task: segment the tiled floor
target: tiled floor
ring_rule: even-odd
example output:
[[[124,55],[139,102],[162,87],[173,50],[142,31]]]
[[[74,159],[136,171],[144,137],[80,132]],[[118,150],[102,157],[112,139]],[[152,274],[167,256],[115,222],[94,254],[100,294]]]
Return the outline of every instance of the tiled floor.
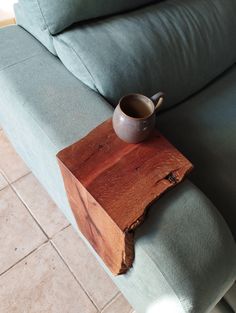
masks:
[[[132,309],[108,276],[102,269],[93,256],[88,250],[83,242],[75,232],[39,183],[14,150],[2,130],[0,130],[0,264],[0,313],[100,313],[132,313]]]

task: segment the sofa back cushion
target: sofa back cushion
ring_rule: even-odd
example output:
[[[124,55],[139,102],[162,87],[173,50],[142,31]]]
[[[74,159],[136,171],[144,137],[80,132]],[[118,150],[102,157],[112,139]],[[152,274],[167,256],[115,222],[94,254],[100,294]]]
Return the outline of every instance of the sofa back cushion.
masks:
[[[178,103],[202,88],[236,61],[236,20],[235,16],[236,8],[236,0],[169,0],[128,13],[73,27],[54,37],[54,45],[58,55],[72,73],[91,88],[97,91],[115,105],[121,96],[132,92],[141,93],[150,96],[161,90],[167,94],[166,107]]]
[[[24,3],[20,1],[19,3],[15,3],[14,6],[15,16],[17,24],[21,26],[29,32],[37,39],[52,53],[56,55],[56,52],[54,48],[52,36],[49,32],[49,31],[42,16],[41,12],[37,10],[37,6],[35,10],[35,8],[33,4],[33,1],[31,6],[28,5],[26,9],[25,4],[26,3]]]
[[[41,28],[47,28],[50,34],[55,34],[60,32],[66,28],[74,23],[99,17],[112,14],[134,9],[152,2],[156,2],[159,0],[114,0],[116,1],[108,0],[19,0],[19,6],[23,6],[25,11],[31,12],[31,19],[36,18],[36,24]]]

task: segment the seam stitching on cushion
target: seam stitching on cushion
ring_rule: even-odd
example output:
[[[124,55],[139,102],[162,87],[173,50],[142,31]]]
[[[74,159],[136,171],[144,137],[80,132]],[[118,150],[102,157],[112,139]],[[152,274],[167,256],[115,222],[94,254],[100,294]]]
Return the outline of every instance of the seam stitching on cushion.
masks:
[[[146,256],[150,259],[153,264],[155,264],[162,275],[171,289],[174,293],[180,304],[183,310],[183,312],[187,313],[187,310],[186,312],[185,307],[177,294],[175,290],[170,283],[166,276],[160,268],[160,266],[156,263],[158,262],[155,262],[151,256],[147,254],[145,250],[144,250],[146,254]]]
[[[32,113],[33,112],[28,111],[27,113],[32,119],[36,124],[40,130],[41,130],[44,135],[45,133],[45,135],[52,144],[57,151],[59,151],[57,145],[52,138],[50,138],[48,134],[47,134],[43,128],[35,118]],[[39,54],[41,53],[37,54],[24,60],[21,60],[23,61],[15,64],[16,65],[22,63],[25,61],[38,55],[41,55]],[[7,66],[10,67],[12,66]],[[56,158],[56,155],[55,156]]]
[[[50,34],[51,34],[50,29],[47,23],[44,15],[41,7],[39,3],[39,0],[36,0],[36,1],[38,5],[38,7],[40,11],[44,21],[46,27]]]
[[[39,55],[43,53],[38,53],[34,55],[33,55],[18,62],[16,62],[5,67],[1,69],[0,68],[0,72],[1,72],[16,65],[23,63],[26,61]]]
[[[70,48],[71,48],[74,53],[79,59],[81,63],[87,71],[93,83],[94,87],[97,92],[97,93],[101,94],[98,89],[95,83],[94,77],[93,76],[85,63],[82,59],[81,57],[76,51],[72,45],[66,42],[62,39],[57,36],[56,39],[60,41],[66,45]],[[75,77],[81,81],[77,76]],[[58,51],[56,51],[57,53],[58,55]],[[56,47],[55,49],[57,50]],[[73,75],[75,76],[74,73]]]

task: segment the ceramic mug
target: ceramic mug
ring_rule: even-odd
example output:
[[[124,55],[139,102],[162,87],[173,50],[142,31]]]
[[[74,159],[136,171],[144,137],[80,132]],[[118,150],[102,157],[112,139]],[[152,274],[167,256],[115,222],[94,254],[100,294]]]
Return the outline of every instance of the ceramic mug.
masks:
[[[163,102],[164,95],[161,91],[150,98],[140,94],[130,94],[122,97],[114,111],[113,117],[112,121],[114,130],[118,137],[124,141],[130,143],[137,143],[143,141],[149,137],[155,127],[156,112],[160,107]]]

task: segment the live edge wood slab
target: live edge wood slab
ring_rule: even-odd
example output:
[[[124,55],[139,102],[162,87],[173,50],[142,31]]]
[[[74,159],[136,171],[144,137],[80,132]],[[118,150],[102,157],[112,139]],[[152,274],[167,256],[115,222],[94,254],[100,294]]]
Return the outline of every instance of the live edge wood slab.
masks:
[[[158,132],[154,133],[151,138],[141,144],[128,144],[120,140],[113,131],[111,120],[107,120],[92,131],[84,138],[61,151],[57,155],[69,201],[79,227],[81,231],[112,272],[116,275],[124,273],[131,267],[134,259],[134,229],[143,222],[148,207],[166,191],[180,182],[192,168],[192,164],[172,145]]]

